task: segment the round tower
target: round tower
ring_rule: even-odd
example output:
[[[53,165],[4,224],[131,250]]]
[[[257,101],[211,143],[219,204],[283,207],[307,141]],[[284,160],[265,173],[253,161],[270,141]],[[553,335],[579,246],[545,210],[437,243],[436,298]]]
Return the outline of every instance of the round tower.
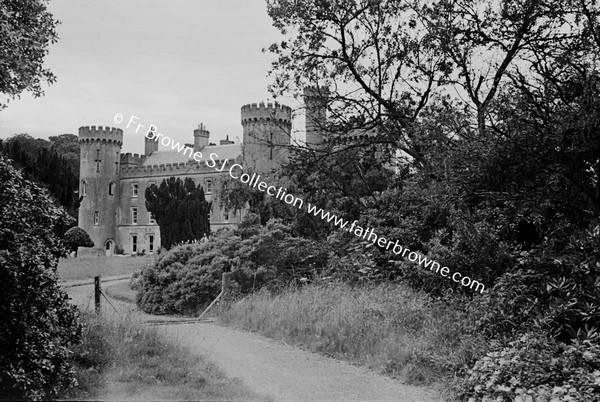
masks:
[[[94,247],[106,250],[107,254],[112,254],[114,250],[117,219],[117,213],[119,201],[119,185],[120,155],[123,139],[123,131],[117,128],[94,126],[79,127],[80,163],[80,179],[79,194],[82,199],[79,207],[78,226],[84,229],[90,236],[94,243]]]
[[[291,141],[291,108],[277,103],[256,103],[244,105],[241,109],[241,121],[243,128],[244,158],[247,167],[251,167],[258,171],[267,171],[286,162]]]
[[[306,87],[303,92],[305,105],[305,116],[306,146],[313,149],[319,147],[323,141],[322,133],[323,133],[326,121],[326,113],[329,96],[329,89],[326,87],[321,88],[315,87]]]

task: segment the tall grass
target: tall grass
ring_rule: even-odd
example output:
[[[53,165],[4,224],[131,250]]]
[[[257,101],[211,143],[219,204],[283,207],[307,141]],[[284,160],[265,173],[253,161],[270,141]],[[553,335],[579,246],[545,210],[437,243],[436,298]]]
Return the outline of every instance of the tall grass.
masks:
[[[416,293],[403,285],[387,284],[359,287],[352,287],[343,284],[308,285],[298,289],[291,289],[275,296],[262,291],[232,304],[231,309],[220,318],[223,323],[249,330],[257,331],[267,336],[301,346],[311,350],[366,366],[413,384],[431,384],[444,385],[450,383],[457,372],[481,353],[484,348],[484,340],[479,334],[471,332],[472,318],[455,308],[439,303],[433,303],[425,295]]]
[[[73,361],[79,386],[62,397],[66,399],[83,400],[87,399],[116,400],[134,399],[139,400],[209,400],[256,399],[255,395],[238,381],[226,378],[215,366],[199,357],[191,354],[186,349],[167,340],[156,328],[143,326],[130,317],[124,319],[100,317],[92,313],[83,313],[82,318],[84,326],[82,343],[74,348]]]

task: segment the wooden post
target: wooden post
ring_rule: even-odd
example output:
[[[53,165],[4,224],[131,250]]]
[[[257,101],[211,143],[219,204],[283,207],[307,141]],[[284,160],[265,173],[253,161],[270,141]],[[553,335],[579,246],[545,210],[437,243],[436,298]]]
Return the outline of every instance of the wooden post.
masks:
[[[230,292],[231,272],[224,272],[222,276],[222,280],[221,303],[221,309],[220,307],[221,312],[223,312],[229,307],[230,297]]]
[[[101,276],[96,276],[94,279],[94,288],[95,306],[95,310],[97,314],[100,314],[101,310]]]

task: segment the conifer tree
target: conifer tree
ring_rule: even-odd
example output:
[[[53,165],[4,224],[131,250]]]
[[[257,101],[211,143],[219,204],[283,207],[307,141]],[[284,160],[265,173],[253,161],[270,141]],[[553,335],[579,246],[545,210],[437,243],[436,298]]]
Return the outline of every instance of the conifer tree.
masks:
[[[160,228],[162,246],[168,249],[173,245],[182,242],[202,239],[205,235],[210,236],[210,222],[209,215],[212,203],[206,201],[203,189],[201,185],[196,186],[192,178],[186,178],[184,182],[179,178],[172,177],[164,180],[159,186],[153,185],[146,189],[145,196],[147,209],[154,217]]]

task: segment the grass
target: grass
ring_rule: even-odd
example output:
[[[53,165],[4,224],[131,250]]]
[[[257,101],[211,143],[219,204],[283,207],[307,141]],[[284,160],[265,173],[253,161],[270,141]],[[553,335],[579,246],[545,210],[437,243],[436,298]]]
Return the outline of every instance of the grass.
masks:
[[[136,304],[136,291],[132,289],[130,283],[127,281],[123,282],[120,282],[113,284],[110,283],[106,284],[103,290],[107,295],[115,299],[123,301],[132,304]]]
[[[114,256],[112,257],[84,257],[61,259],[58,266],[58,272],[62,280],[90,279],[98,275],[105,276],[128,275],[140,269],[146,264],[152,261],[153,256],[140,256],[134,257],[128,256],[120,257]]]
[[[412,384],[431,385],[450,396],[448,389],[457,373],[484,350],[485,344],[481,336],[469,330],[472,326],[471,318],[455,308],[438,303],[433,303],[424,295],[416,293],[403,285],[393,284],[359,287],[352,287],[342,284],[312,285],[286,291],[277,295],[261,292],[236,302],[220,319],[225,324],[252,331],[327,355],[365,366]]]
[[[214,365],[190,353],[183,347],[170,342],[155,328],[140,325],[128,318],[123,319],[99,317],[92,313],[83,313],[82,318],[84,326],[82,343],[74,348],[74,361],[78,386],[62,397],[69,400],[88,400],[92,399],[111,400],[243,400],[258,399],[256,395],[237,380],[232,380],[223,375]]]

